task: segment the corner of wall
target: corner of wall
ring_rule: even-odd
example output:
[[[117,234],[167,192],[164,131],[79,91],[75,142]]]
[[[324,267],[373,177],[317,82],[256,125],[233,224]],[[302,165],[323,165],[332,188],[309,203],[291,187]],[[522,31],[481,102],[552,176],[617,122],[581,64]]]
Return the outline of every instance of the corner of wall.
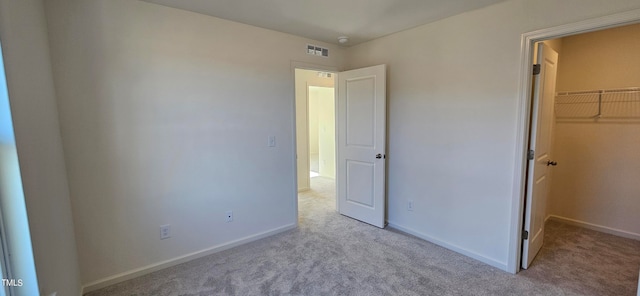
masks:
[[[7,81],[19,160],[34,257],[40,292],[45,295],[55,292],[59,295],[77,295],[82,291],[67,179],[58,120],[57,105],[50,60],[46,20],[43,1],[37,0],[14,1],[10,0],[0,0],[0,35],[3,39]]]

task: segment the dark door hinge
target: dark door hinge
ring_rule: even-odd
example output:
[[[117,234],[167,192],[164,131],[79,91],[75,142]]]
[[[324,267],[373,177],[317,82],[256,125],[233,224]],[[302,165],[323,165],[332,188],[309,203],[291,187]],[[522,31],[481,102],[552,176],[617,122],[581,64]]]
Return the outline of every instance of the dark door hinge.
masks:
[[[541,65],[539,64],[534,64],[533,67],[533,75],[537,75],[540,74],[541,70]]]
[[[526,239],[524,240],[528,239],[529,235],[529,232],[525,230],[524,230],[522,234],[522,239]]]

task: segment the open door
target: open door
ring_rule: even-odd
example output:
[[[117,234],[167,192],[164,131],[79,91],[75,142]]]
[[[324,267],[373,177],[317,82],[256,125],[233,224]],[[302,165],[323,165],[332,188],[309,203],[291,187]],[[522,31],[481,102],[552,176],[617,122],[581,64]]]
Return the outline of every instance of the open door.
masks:
[[[338,82],[337,123],[338,127],[337,150],[338,157],[337,174],[337,204],[339,212],[344,215],[370,224],[381,228],[385,226],[386,201],[385,180],[385,167],[386,157],[385,153],[386,135],[386,65],[380,65],[371,67],[342,72],[338,74]]]
[[[558,164],[550,159],[551,140],[554,111],[555,88],[558,56],[557,52],[541,42],[538,46],[537,64],[534,68],[534,81],[529,151],[527,182],[527,189],[524,227],[522,259],[522,268],[527,269],[543,245],[544,230],[544,221],[546,213],[546,202],[549,191],[549,168]]]

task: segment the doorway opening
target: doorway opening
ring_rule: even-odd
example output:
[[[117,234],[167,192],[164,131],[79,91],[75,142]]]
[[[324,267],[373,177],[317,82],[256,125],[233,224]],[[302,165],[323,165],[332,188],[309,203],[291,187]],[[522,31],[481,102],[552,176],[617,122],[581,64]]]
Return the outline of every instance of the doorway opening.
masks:
[[[332,210],[336,211],[336,141],[335,92],[336,74],[331,71],[303,69],[295,68],[296,137],[297,167],[297,184],[299,195],[299,206],[302,198],[319,198],[329,203]]]
[[[546,269],[545,276],[559,276],[552,273],[582,268],[581,264],[593,265],[583,276],[590,279],[582,282],[596,282],[599,276],[609,277],[605,269],[607,260],[629,263],[626,267],[618,265],[616,274],[632,274],[615,285],[635,291],[640,267],[640,257],[633,251],[640,247],[640,220],[635,213],[640,206],[640,200],[635,199],[640,191],[637,181],[640,158],[635,152],[640,146],[637,136],[640,131],[640,73],[635,71],[640,63],[637,54],[640,44],[634,41],[640,32],[640,11],[613,16],[523,35],[523,56],[526,63],[521,95],[526,118],[520,139],[523,150],[523,168],[515,174],[520,196],[519,209],[514,209],[517,238],[512,240],[512,257],[509,265],[517,272],[521,268]],[[556,54],[555,70],[544,72],[551,64],[548,52]],[[597,248],[603,244],[610,245],[605,252]],[[557,256],[561,251],[570,252],[572,256]],[[530,276],[537,273],[528,271],[523,276]],[[550,94],[550,100],[543,97],[545,93]],[[592,253],[582,251],[586,249],[592,249]],[[545,233],[545,224],[550,232]],[[598,258],[604,255],[609,259]]]
[[[323,154],[321,139],[318,150],[318,176],[313,179],[329,180],[332,186],[323,189],[333,200],[333,209],[343,215],[381,228],[385,228],[386,208],[386,151],[386,65],[378,65],[335,73],[295,69],[296,116],[297,184],[299,192],[314,190],[310,176],[309,119],[309,95],[315,92],[329,94],[325,100],[326,109],[331,109],[330,92],[334,91],[333,110],[326,113],[335,115],[332,121],[330,115],[326,116],[326,125],[322,126],[322,116],[318,115],[319,137],[324,132],[329,135],[333,129],[334,136],[326,136],[325,146],[329,152]],[[320,85],[309,82],[319,77],[325,79],[325,85]],[[321,176],[326,173],[326,177]]]

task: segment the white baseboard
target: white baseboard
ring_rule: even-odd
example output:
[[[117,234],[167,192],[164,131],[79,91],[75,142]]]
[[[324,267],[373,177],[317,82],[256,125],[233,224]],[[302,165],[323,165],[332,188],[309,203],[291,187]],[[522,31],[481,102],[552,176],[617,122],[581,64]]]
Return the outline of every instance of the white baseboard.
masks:
[[[399,225],[393,222],[388,221],[388,226],[390,227],[417,237],[445,248],[461,254],[479,261],[502,270],[508,272],[507,266],[506,262],[501,262],[491,258],[476,253],[455,245],[435,238],[412,229],[405,227]]]
[[[545,219],[545,223],[548,220],[553,220],[573,225],[593,230],[610,234],[618,236],[632,239],[636,240],[640,240],[640,234],[623,230],[595,224],[583,221],[573,219],[559,216],[555,215],[550,215]]]
[[[163,269],[183,263],[206,256],[257,240],[289,230],[296,228],[296,224],[287,225],[249,236],[199,251],[188,254],[164,261],[149,265],[129,271],[118,274],[83,285],[82,294],[93,291],[118,283],[157,271]]]

